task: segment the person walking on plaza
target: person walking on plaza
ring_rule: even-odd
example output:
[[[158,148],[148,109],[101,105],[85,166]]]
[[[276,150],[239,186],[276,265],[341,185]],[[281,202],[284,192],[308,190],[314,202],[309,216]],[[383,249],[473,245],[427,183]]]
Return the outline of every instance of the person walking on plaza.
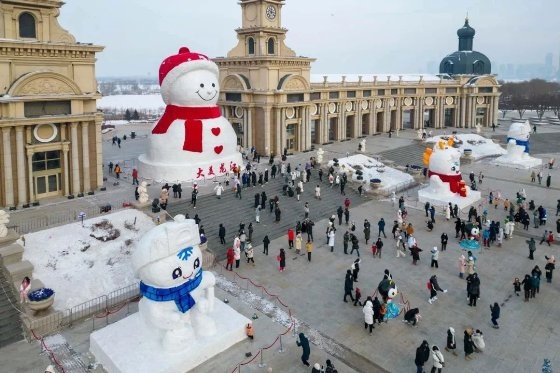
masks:
[[[368,326],[369,328],[370,335],[372,334],[372,330],[375,328],[374,325],[374,314],[373,305],[372,301],[371,296],[368,296],[362,310],[364,315],[364,326],[367,332]]]
[[[499,319],[500,315],[500,307],[496,301],[494,304],[495,305],[490,305],[491,315],[491,321],[493,325],[493,328],[498,329],[499,327],[497,320]]]
[[[352,273],[350,269],[348,269],[345,276],[344,287],[344,296],[343,300],[346,304],[348,302],[347,299],[348,295],[350,297],[351,301],[354,301],[354,298],[352,294],[353,286],[353,280]]]
[[[438,263],[439,255],[439,251],[437,247],[435,245],[431,251],[431,267],[432,269],[435,265],[435,268],[439,268]]]
[[[430,350],[428,342],[425,339],[420,346],[416,349],[415,362],[415,364],[417,368],[417,373],[423,373],[424,371],[424,364],[429,360],[430,354]]]
[[[380,259],[381,257],[382,249],[384,244],[382,241],[380,237],[379,236],[375,244],[376,248],[377,255]],[[397,248],[397,251],[400,251],[398,248]],[[398,256],[398,252],[397,253]],[[404,253],[403,254],[404,256]]]
[[[321,200],[321,189],[319,184],[317,184],[317,186],[315,188],[315,198]]]
[[[254,251],[253,247],[251,243],[248,243],[245,252],[247,260],[247,264],[252,263],[254,267],[255,264],[254,259]]]
[[[330,247],[330,251],[332,252],[334,251],[335,239],[335,231],[333,227],[329,232],[328,235],[328,246]]]
[[[545,268],[545,275],[547,283],[551,283],[552,279],[552,275],[555,268],[555,258],[556,257],[552,256],[551,257],[545,256],[545,258],[547,261],[547,263],[544,268]]]
[[[308,262],[311,262],[311,256],[313,249],[313,245],[312,241],[308,239],[308,240],[305,247],[306,247],[307,256],[308,258]]]
[[[358,276],[360,269],[360,268],[359,264],[361,263],[361,259],[359,258],[352,263],[351,267],[352,273],[352,277],[354,282],[358,282]]]
[[[261,207],[259,204],[255,210],[255,219],[256,223],[260,223],[260,217]]]
[[[342,220],[344,212],[344,208],[343,210],[342,206],[339,206],[336,211],[336,213],[338,217],[339,227],[342,223]]]
[[[435,224],[435,207],[432,205],[430,208],[430,216],[431,222]]]
[[[221,183],[218,183],[214,188],[216,197],[217,199],[221,199],[222,192],[224,191],[224,188]]]
[[[348,225],[349,225],[350,213],[348,208],[345,208],[344,210],[345,224]]]
[[[551,183],[551,177],[550,172],[547,176],[546,181],[546,186],[549,187],[550,187]]]
[[[289,250],[290,249],[292,249],[294,245],[294,241],[295,237],[294,229],[293,228],[289,228],[287,233],[288,239]]]
[[[470,360],[474,357],[472,355],[474,352],[474,345],[472,339],[472,330],[471,328],[464,330],[464,346],[465,360]]]
[[[455,331],[453,327],[449,327],[447,331],[447,341],[446,345],[445,350],[453,353],[453,355],[457,356],[456,347]]]
[[[278,256],[277,259],[279,262],[279,271],[282,272],[284,271],[286,265],[285,252],[283,248],[281,248]]]
[[[437,296],[437,291],[444,292],[442,293],[447,293],[447,290],[443,290],[440,286],[436,275],[432,275],[434,276],[431,276],[427,284],[428,288],[430,291],[430,297],[428,301],[432,305],[434,301],[438,299]]]
[[[220,242],[222,245],[226,243],[225,238],[226,234],[226,230],[222,223],[220,223],[219,226],[219,230],[218,234],[220,239]]]
[[[234,256],[236,267],[236,268],[240,268],[239,267],[241,256],[241,251],[238,245],[233,247]]]
[[[369,221],[366,219],[365,218],[364,224],[364,228],[363,230],[365,242],[367,244],[370,238],[371,225]]]
[[[306,337],[304,333],[299,333],[299,337],[296,341],[297,346],[301,346],[302,348],[302,353],[301,360],[304,365],[309,366],[310,366],[309,362],[308,362],[310,355],[310,347],[308,338]]]
[[[477,299],[480,295],[480,280],[477,274],[478,273],[472,273],[474,274],[468,276],[467,279],[467,290],[469,297],[469,306],[474,307],[476,307]]]
[[[138,174],[138,170],[135,168],[133,168],[132,173],[132,185],[139,185]]]
[[[359,246],[359,242],[358,238],[354,235],[351,235],[351,238],[352,248],[350,252],[350,256],[355,250],[357,253],[358,258],[360,257]]]
[[[301,232],[297,232],[295,239],[295,251],[296,255],[299,255],[301,251],[303,238],[302,239],[302,234]]]
[[[531,260],[534,260],[534,253],[536,250],[536,242],[532,236],[529,241],[528,239],[526,242],[528,245],[529,250],[529,254],[528,258]]]
[[[117,180],[118,179],[120,178],[121,168],[119,165],[120,164],[115,164],[114,168],[114,172],[116,176]]]
[[[113,168],[114,166],[113,162],[109,162],[108,166],[109,170],[109,173],[112,173],[113,172]]]
[[[443,234],[442,232],[441,239],[442,251],[445,251],[446,249],[447,244],[448,240],[448,235],[444,232]]]
[[[384,238],[388,238],[387,237],[384,230],[386,225],[384,219],[385,218],[380,218],[380,219],[377,224],[378,224],[378,237],[380,237],[382,233],[384,237]]]
[[[269,255],[268,254],[268,250],[270,242],[268,235],[265,235],[264,239],[263,240],[263,254]]]
[[[433,365],[431,371],[431,373],[441,373],[444,366],[444,357],[438,347],[434,345],[432,348],[432,354]]]

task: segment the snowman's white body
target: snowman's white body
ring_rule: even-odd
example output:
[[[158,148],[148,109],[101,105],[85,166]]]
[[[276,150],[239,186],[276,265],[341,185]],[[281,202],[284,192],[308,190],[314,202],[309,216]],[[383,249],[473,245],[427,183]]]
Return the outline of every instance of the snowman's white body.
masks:
[[[185,138],[189,136],[189,132],[185,130],[185,119],[175,119],[167,129],[165,133],[149,135],[149,144],[147,153],[140,156],[139,172],[146,178],[150,178],[160,182],[164,181],[175,182],[197,180],[219,176],[231,172],[233,167],[242,164],[242,156],[237,147],[237,136],[228,120],[222,116],[209,119],[201,119],[202,125],[202,152],[183,150]],[[212,71],[200,69],[188,72],[178,77],[169,86],[168,92],[163,97],[166,104],[179,107],[200,108],[206,108],[215,107],[219,96],[219,90],[218,77]],[[214,64],[210,60],[207,64]]]
[[[183,215],[175,220],[158,226],[146,233],[140,241],[137,250],[133,255],[132,261],[135,270],[144,284],[160,289],[165,289],[177,287],[194,278],[199,274],[202,278],[200,284],[189,293],[195,301],[194,306],[184,313],[180,310],[174,300],[156,301],[145,296],[140,300],[139,307],[140,315],[160,339],[165,351],[182,351],[197,337],[209,336],[216,333],[215,321],[207,315],[212,312],[214,305],[214,294],[215,276],[210,272],[201,270],[202,256],[199,245],[198,227],[193,220],[185,220]],[[189,256],[182,255],[188,247]]]

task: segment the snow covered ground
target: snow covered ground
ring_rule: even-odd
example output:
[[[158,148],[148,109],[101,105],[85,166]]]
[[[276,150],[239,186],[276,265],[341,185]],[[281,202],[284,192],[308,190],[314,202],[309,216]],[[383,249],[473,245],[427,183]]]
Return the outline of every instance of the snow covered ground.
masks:
[[[46,287],[52,288],[55,292],[55,300],[54,307],[59,310],[64,310],[139,281],[133,274],[130,258],[136,244],[143,234],[155,226],[150,217],[135,209],[128,209],[84,221],[84,226],[78,222],[25,235],[25,246],[24,259],[30,261],[34,266],[33,277],[41,280]],[[103,241],[91,236],[101,237],[110,235],[109,229],[92,229],[94,225],[106,219],[121,234],[114,240]]]
[[[507,151],[492,140],[476,134],[457,134],[452,136],[457,140],[463,141],[458,148],[464,155],[464,149],[471,149],[472,153],[471,157],[475,160],[487,157],[505,155]],[[426,143],[434,143],[440,140],[445,140],[448,136],[440,135],[426,139]]]
[[[381,184],[378,190],[391,190],[399,186],[405,185],[407,183],[412,183],[414,180],[413,176],[409,174],[393,168],[385,166],[383,163],[365,155],[361,154],[358,154],[343,158],[338,158],[339,167],[338,172],[352,171],[352,176],[351,177],[353,181],[359,182],[356,171],[361,170],[366,190],[369,190],[370,185],[369,181],[372,179],[381,179]],[[329,167],[333,165],[334,161],[327,162]]]

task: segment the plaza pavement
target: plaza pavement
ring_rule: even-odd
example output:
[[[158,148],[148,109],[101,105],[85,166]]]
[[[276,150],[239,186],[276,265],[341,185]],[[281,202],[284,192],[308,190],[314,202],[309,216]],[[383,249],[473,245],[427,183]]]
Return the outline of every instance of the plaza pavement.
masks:
[[[415,348],[424,340],[444,348],[447,327],[452,326],[456,329],[458,358],[444,352],[447,371],[539,372],[543,358],[550,358],[553,368],[560,366],[559,339],[555,324],[559,308],[556,302],[560,288],[556,274],[552,284],[541,282],[541,291],[533,301],[525,303],[513,294],[512,280],[529,272],[536,263],[543,269],[545,263],[544,255],[557,254],[558,246],[539,245],[533,262],[527,259],[526,235],[540,237],[542,230],[532,228],[526,233],[516,229],[516,234],[500,248],[495,247],[478,253],[477,270],[481,279],[481,298],[476,308],[467,307],[466,298],[466,283],[457,277],[457,261],[461,252],[454,237],[454,224],[443,219],[439,210],[436,215],[436,227],[432,233],[426,231],[423,207],[416,201],[413,193],[405,192],[410,220],[416,228],[416,236],[420,247],[424,249],[419,266],[411,266],[411,257],[395,258],[393,239],[386,239],[382,258],[372,258],[368,247],[363,242],[362,225],[364,217],[372,221],[372,237],[375,237],[377,219],[383,216],[387,222],[388,235],[396,209],[390,200],[370,200],[350,209],[361,243],[362,263],[358,285],[365,296],[374,292],[386,267],[390,270],[403,297],[396,297],[399,304],[403,298],[413,307],[419,307],[423,317],[417,329],[400,323],[401,318],[375,328],[373,336],[363,330],[363,316],[360,308],[342,302],[344,275],[355,257],[343,254],[341,241],[345,226],[337,231],[335,253],[330,253],[325,243],[326,219],[316,219],[315,246],[311,263],[287,250],[287,270],[279,273],[275,257],[280,247],[287,248],[287,237],[276,238],[271,243],[268,257],[261,254],[261,246],[255,246],[255,268],[242,262],[239,274],[265,286],[270,293],[278,294],[298,321],[298,330],[311,336],[311,362],[323,361],[331,355],[340,372],[390,371],[395,372],[413,372]],[[494,166],[484,160],[468,165],[462,165],[463,172],[484,170],[485,178],[481,187],[484,197],[492,190],[499,190],[504,197],[515,198],[515,192],[524,186],[529,197],[539,204],[544,203],[549,213],[548,228],[554,228],[555,201],[560,197],[558,168],[552,170],[553,188],[548,188],[529,182],[529,172]],[[255,322],[256,338],[254,342],[243,342],[196,369],[196,372],[230,372],[248,351],[258,352],[260,347],[269,345],[284,328],[247,304],[245,299],[219,288],[216,295],[221,299],[228,297],[232,306],[247,316],[258,313],[259,317]],[[284,352],[278,353],[278,344],[265,352],[266,368],[258,368],[259,358],[249,365],[241,367],[241,371],[264,371],[270,367],[275,372],[309,372],[299,361],[300,351],[291,332],[283,338]],[[10,354],[25,354],[39,366],[46,361],[36,344],[20,343],[0,350],[0,358],[14,372],[25,371]],[[465,361],[462,356],[462,331],[469,326],[482,329],[488,348],[473,361]],[[62,332],[73,349],[83,354],[83,360],[87,360],[88,336],[91,329],[91,320]],[[412,131],[404,131],[390,141],[383,135],[368,138],[368,150],[382,151],[409,144],[416,136]],[[430,248],[438,244],[441,231],[446,231],[450,237],[447,251],[440,253],[440,269],[429,269]],[[99,203],[88,196],[79,200],[46,202],[36,209],[63,213],[77,203]],[[439,300],[432,305],[427,302],[428,292],[425,284],[432,273],[437,273],[440,284],[449,293],[439,295]],[[357,148],[356,142],[351,141],[325,146],[326,160]],[[130,189],[121,184],[109,193],[96,195],[100,202],[116,201]],[[498,301],[502,306],[499,331],[491,328],[489,305]],[[489,219],[503,219],[505,211],[490,208]],[[553,134],[560,132],[552,126],[541,130]],[[307,159],[311,153],[302,153],[292,159]],[[13,215],[33,215],[33,208]],[[218,276],[223,272],[220,266],[214,269]],[[228,279],[234,278],[232,273],[225,273]],[[499,127],[497,134],[507,132]],[[425,367],[431,368],[431,360]]]

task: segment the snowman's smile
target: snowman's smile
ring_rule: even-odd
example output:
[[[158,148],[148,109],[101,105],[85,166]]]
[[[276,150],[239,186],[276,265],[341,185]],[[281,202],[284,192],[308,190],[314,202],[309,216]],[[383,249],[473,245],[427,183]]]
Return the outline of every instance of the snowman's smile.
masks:
[[[194,271],[189,274],[191,275],[184,277],[186,276],[182,276],[182,278],[186,280],[187,279],[188,279],[193,275]]]
[[[201,95],[200,90],[195,92],[197,93],[197,94],[202,100],[206,101],[210,101],[214,99],[217,94],[217,91],[214,91],[212,96],[208,98],[205,98]],[[206,94],[207,95],[211,94],[212,93],[207,91]]]

